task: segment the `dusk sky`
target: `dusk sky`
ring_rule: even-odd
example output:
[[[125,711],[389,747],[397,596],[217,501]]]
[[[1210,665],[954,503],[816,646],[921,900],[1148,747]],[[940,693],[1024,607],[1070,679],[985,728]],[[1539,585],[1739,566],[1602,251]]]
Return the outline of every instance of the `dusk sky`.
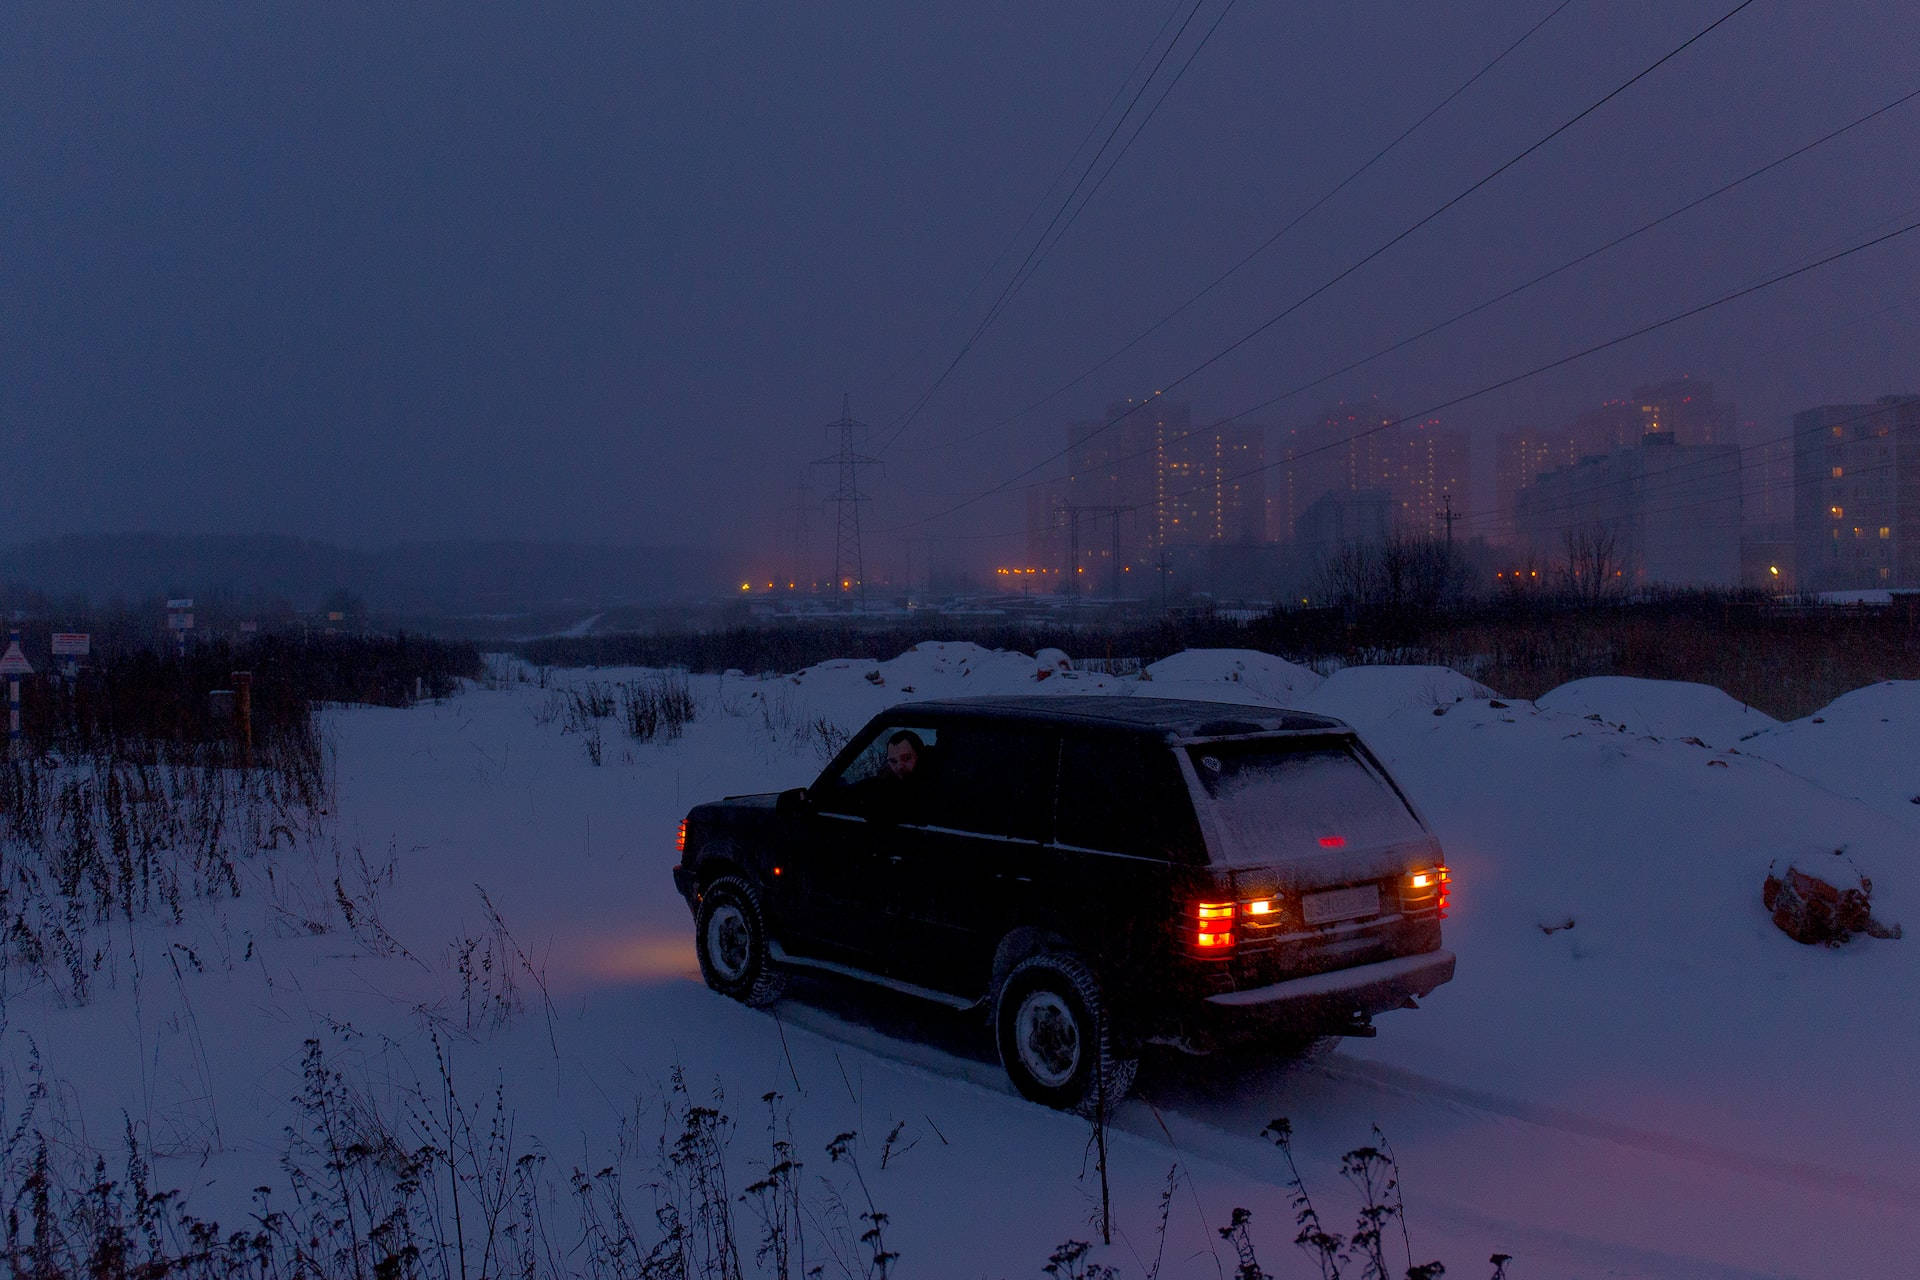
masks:
[[[404,538],[484,537],[720,545],[767,557],[793,529],[797,481],[824,455],[843,394],[874,431],[869,546],[898,549],[909,535],[1012,554],[1025,532],[1017,488],[927,526],[910,522],[1004,481],[1061,448],[1065,424],[1174,380],[1454,196],[1734,7],[1735,0],[1629,3],[1487,0],[1449,4],[1004,3],[651,3],[532,5],[12,4],[0,22],[0,541],[91,531],[283,533],[368,545]],[[1758,0],[1605,106],[1231,356],[1169,392],[1204,421],[1240,412],[1555,266],[1919,88],[1920,8],[1910,0],[1815,4]],[[1919,98],[1523,296],[1248,419],[1288,426],[1343,398],[1375,394],[1409,414],[1920,220]],[[1635,385],[1685,375],[1712,381],[1759,437],[1780,435],[1797,408],[1920,390],[1920,231],[1445,414],[1483,439],[1518,423],[1557,423]],[[915,417],[903,421],[968,339],[1173,33],[1185,29],[1106,155],[1109,159],[1210,29],[1212,34],[1096,194]],[[1546,25],[1359,179],[1180,318],[1048,405],[1014,416],[1124,344],[1300,213],[1550,13]],[[826,544],[830,474],[815,468],[814,537]]]

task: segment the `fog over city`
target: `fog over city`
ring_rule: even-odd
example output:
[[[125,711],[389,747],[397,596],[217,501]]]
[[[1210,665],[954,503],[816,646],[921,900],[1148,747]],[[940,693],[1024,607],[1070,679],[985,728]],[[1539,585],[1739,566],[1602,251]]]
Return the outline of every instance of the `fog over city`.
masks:
[[[1516,485],[1497,475],[1502,437],[1566,435],[1611,404],[1634,420],[1541,453],[1536,471],[1658,431],[1639,389],[1699,385],[1719,415],[1677,445],[1749,448],[1707,468],[1745,492],[1731,519],[1777,560],[1794,538],[1786,438],[1799,412],[1920,391],[1920,185],[1911,162],[1920,133],[1920,10],[1906,2],[1262,6],[1203,4],[323,6],[68,4],[12,8],[0,54],[0,228],[2,544],[106,533],[277,535],[363,549],[455,539],[697,549],[704,582],[819,580],[835,575],[837,419],[856,418],[864,574],[875,585],[995,584],[996,569],[1078,566],[1125,593],[1132,560],[1202,542],[1292,542],[1318,467],[1354,456],[1338,423],[1406,419],[1463,439],[1454,474],[1412,499],[1379,473],[1325,483],[1388,493],[1384,518],[1467,541],[1515,538]],[[1067,481],[1101,459],[1068,452],[1070,429],[1110,452],[1162,408],[1108,428],[1113,410],[1161,394],[1181,433],[1228,422],[1261,480],[1240,513],[1196,509],[1179,535],[1149,529],[1125,479]],[[1163,482],[1185,464],[1139,435]],[[1287,451],[1336,445],[1296,468]]]

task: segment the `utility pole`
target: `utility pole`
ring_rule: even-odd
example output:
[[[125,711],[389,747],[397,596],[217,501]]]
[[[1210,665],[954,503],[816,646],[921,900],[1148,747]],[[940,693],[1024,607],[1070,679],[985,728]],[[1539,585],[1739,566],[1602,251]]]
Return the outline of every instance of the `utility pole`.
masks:
[[[795,503],[791,562],[793,590],[811,590],[813,566],[809,554],[809,516],[814,492],[808,481],[807,473],[803,472],[794,487]],[[800,587],[801,582],[809,583],[808,587]]]
[[[1073,594],[1079,596],[1080,560],[1079,519],[1082,514],[1110,517],[1112,523],[1110,533],[1110,571],[1112,595],[1117,599],[1120,594],[1120,568],[1117,555],[1118,541],[1118,518],[1128,508],[1112,505],[1068,504],[1064,508],[1068,515],[1070,552],[1068,572],[1074,585]]]
[[[837,450],[833,456],[815,461],[814,465],[835,467],[837,474],[836,488],[831,500],[836,506],[836,523],[833,585],[835,590],[845,593],[857,589],[860,608],[864,612],[867,605],[860,526],[860,504],[871,499],[859,489],[859,469],[879,465],[879,460],[857,452],[858,447],[864,446],[870,433],[869,426],[851,419],[848,398],[844,393],[841,419],[826,428],[836,436]]]
[[[1067,569],[1070,592],[1077,600],[1080,593],[1079,584],[1079,517],[1081,508],[1070,504],[1067,508],[1069,520],[1069,555]]]

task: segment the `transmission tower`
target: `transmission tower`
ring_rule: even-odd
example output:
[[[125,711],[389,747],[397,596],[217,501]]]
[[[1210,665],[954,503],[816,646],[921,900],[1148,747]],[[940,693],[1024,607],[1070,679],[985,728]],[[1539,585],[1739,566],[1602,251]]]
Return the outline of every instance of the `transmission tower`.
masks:
[[[847,398],[844,394],[841,419],[825,428],[837,439],[837,451],[832,457],[816,460],[814,465],[836,467],[837,479],[835,491],[829,500],[836,508],[833,588],[843,593],[857,590],[860,608],[867,609],[860,529],[860,504],[871,499],[859,489],[859,472],[862,467],[879,465],[879,460],[856,451],[865,444],[870,432],[869,426],[851,419]]]

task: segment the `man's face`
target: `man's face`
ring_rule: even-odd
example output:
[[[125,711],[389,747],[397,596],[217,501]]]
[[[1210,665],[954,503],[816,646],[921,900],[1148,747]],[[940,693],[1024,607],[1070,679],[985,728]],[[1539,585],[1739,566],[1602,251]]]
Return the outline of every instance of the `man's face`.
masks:
[[[897,779],[904,780],[912,774],[917,764],[917,752],[911,743],[903,741],[890,744],[887,749],[886,766],[889,772]]]

